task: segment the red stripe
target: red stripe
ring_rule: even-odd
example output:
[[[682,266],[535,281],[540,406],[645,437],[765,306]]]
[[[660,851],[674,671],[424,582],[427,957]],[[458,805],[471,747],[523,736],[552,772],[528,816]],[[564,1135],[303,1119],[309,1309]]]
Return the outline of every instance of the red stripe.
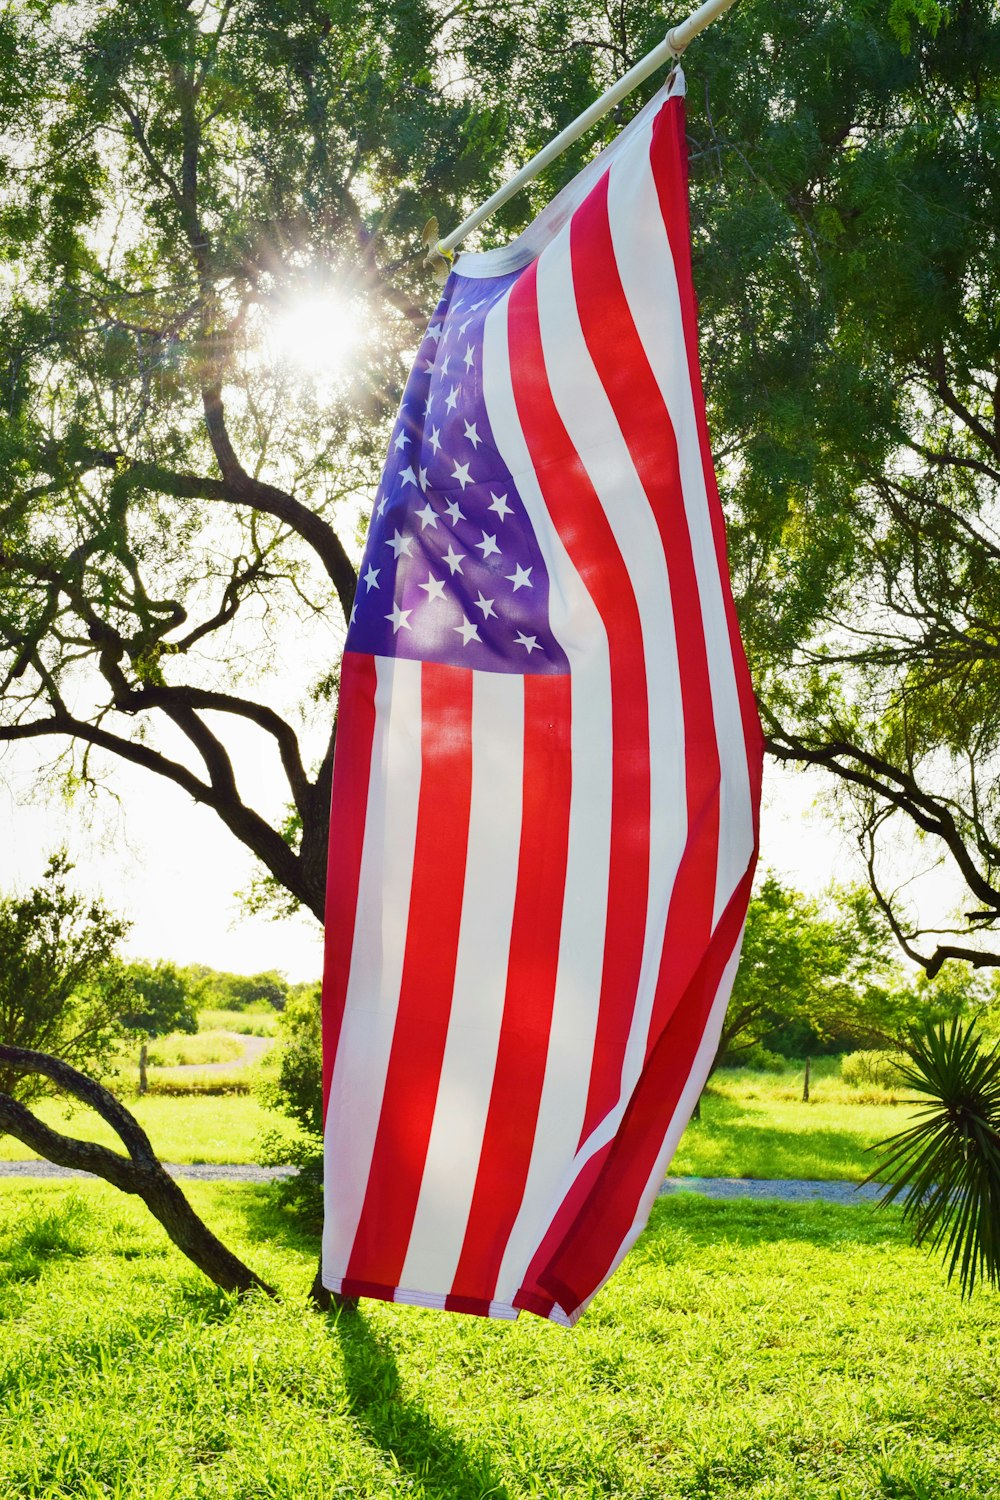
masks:
[[[687,159],[684,100],[680,97],[667,102],[657,119],[651,143],[651,164],[664,224],[676,270],[690,380],[693,394],[703,469],[731,645],[749,765],[755,834],[758,828],[763,752],[763,735],[731,589],[724,520],[711,451],[698,348],[697,305],[691,266]]]
[[[640,973],[648,899],[650,792],[648,711],[645,659],[639,613],[631,581],[611,526],[586,471],[554,404],[546,375],[538,315],[536,266],[528,268],[510,295],[509,332],[512,383],[518,415],[548,513],[602,619],[607,633],[610,666],[612,751],[611,825],[605,941],[594,1061],[583,1128],[584,1136],[619,1099],[622,1049],[630,1027]]]
[[[568,676],[529,676],[524,679],[525,702],[523,799],[517,882],[511,932],[506,989],[499,1045],[476,1182],[460,1259],[447,1307],[463,1311],[469,1299],[493,1297],[500,1266],[522,1199],[534,1144],[535,1128],[544,1080],[555,991],[567,862],[571,781],[571,690]]]
[[[399,1284],[416,1209],[430,1136],[451,1009],[466,868],[472,775],[472,672],[465,669],[424,662],[421,669],[421,776],[408,924],[397,1016],[366,1195],[346,1274],[349,1280],[394,1286]]]
[[[682,487],[676,438],[663,398],[633,320],[617,267],[608,211],[609,178],[607,173],[573,217],[571,229],[574,275],[581,323],[593,363],[611,403],[658,527],[669,579],[682,701],[688,825],[685,849],[672,891],[664,947],[665,960],[658,980],[650,1031],[654,1040],[683,994],[710,938],[717,870],[720,767],[700,598]]]
[[[330,839],[325,912],[325,961],[322,1000],[323,1036],[323,1114],[325,1118],[347,992],[355,932],[355,924],[375,723],[376,672],[374,658],[346,651],[343,658],[331,800]]]

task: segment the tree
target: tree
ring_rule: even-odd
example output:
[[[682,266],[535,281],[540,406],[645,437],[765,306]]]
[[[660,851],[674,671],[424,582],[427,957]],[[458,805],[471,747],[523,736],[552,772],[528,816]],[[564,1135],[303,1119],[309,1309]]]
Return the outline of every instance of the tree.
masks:
[[[211,1233],[156,1157],[147,1136],[130,1112],[99,1081],[85,1075],[75,1063],[103,1072],[112,1046],[123,1037],[123,1008],[136,998],[133,980],[118,960],[117,949],[130,924],[114,916],[100,900],[86,898],[70,890],[67,879],[73,868],[63,852],[50,857],[42,883],[24,897],[0,897],[0,1129],[56,1164],[96,1174],[126,1192],[140,1196],[177,1246],[209,1277],[228,1291],[272,1290]],[[74,1139],[45,1124],[27,1107],[40,1094],[59,1090],[90,1106],[115,1130],[129,1153],[126,1157],[98,1144]],[[160,980],[160,996],[171,993]],[[152,1011],[142,1019],[156,1023]]]
[[[148,1087],[148,1042],[151,1037],[166,1035],[177,1030],[194,1034],[198,1029],[198,1017],[184,981],[175,965],[162,961],[153,964],[135,962],[128,967],[127,978],[133,992],[132,1009],[122,1015],[122,1025],[140,1035],[139,1072],[139,1093],[146,1094]]]
[[[429,208],[449,209],[467,184],[485,181],[502,147],[471,93],[454,97],[443,87],[439,53],[448,17],[420,0],[358,8],[307,0],[240,0],[217,7],[180,0],[141,0],[75,10],[54,27],[46,2],[4,12],[0,120],[6,141],[0,244],[9,269],[2,286],[6,360],[0,378],[0,459],[6,484],[0,507],[1,740],[45,739],[59,747],[67,784],[95,783],[117,756],[161,776],[216,813],[260,861],[271,894],[322,915],[337,661],[356,580],[350,557],[359,495],[369,491],[430,280],[421,267],[418,231]],[[322,294],[337,295],[343,320],[360,319],[366,331],[354,374],[317,384],[267,353],[281,316]],[[242,799],[228,733],[252,728],[270,745],[289,800],[288,816],[271,819]]]
[[[858,888],[831,890],[824,899],[807,897],[788,887],[769,871],[759,883],[750,903],[740,962],[716,1057],[738,1059],[740,1053],[758,1043],[793,1049],[798,1056],[833,1045],[893,1046],[916,1014],[940,1014],[940,1004],[926,983],[919,996],[903,970],[889,930],[869,892]]]
[[[133,962],[126,967],[126,979],[133,993],[130,1008],[121,1014],[122,1023],[128,1030],[141,1033],[147,1038],[167,1035],[174,1032],[196,1033],[198,1029],[198,1017],[192,998],[177,967],[166,961],[151,962]]]
[[[117,952],[130,924],[110,911],[103,901],[74,892],[69,882],[73,867],[64,851],[50,856],[41,883],[24,895],[0,895],[0,1042],[16,1048],[53,1052],[77,1067],[103,1074],[116,1041],[123,1035],[122,1010],[129,996],[128,982]],[[0,1067],[0,1090],[28,1101],[46,1089],[49,1080]]]

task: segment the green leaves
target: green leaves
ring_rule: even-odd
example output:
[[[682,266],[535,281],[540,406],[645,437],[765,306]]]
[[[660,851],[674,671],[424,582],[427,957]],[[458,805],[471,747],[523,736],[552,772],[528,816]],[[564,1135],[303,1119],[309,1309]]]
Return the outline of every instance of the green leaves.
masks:
[[[944,1255],[949,1280],[958,1274],[963,1296],[970,1296],[978,1282],[1000,1285],[1000,1043],[988,1050],[974,1024],[957,1018],[912,1034],[908,1046],[910,1062],[899,1069],[902,1082],[928,1101],[920,1107],[916,1124],[884,1141],[877,1149],[882,1159],[874,1177],[891,1181],[881,1202],[903,1199],[903,1216],[916,1242]]]

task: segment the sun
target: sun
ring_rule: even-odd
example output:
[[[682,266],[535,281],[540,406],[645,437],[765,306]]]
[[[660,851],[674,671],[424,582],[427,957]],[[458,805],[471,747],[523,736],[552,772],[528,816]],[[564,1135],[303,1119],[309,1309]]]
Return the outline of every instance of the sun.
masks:
[[[268,320],[267,343],[270,355],[276,362],[292,366],[301,373],[331,379],[348,373],[352,358],[364,333],[364,321],[358,302],[331,288],[303,293],[282,301]]]

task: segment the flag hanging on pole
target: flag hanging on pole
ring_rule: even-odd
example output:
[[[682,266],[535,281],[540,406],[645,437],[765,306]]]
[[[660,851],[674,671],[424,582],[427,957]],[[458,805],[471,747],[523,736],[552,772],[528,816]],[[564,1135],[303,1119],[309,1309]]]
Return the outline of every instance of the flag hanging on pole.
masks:
[[[762,737],[735,617],[701,392],[690,262],[682,75],[676,70],[666,87],[510,247],[461,257],[449,278],[405,389],[374,511],[344,655],[333,788],[324,1003],[326,1210],[322,1281],[334,1291],[510,1319],[523,1309],[572,1325],[639,1235],[713,1059],[738,956],[756,854]]]

